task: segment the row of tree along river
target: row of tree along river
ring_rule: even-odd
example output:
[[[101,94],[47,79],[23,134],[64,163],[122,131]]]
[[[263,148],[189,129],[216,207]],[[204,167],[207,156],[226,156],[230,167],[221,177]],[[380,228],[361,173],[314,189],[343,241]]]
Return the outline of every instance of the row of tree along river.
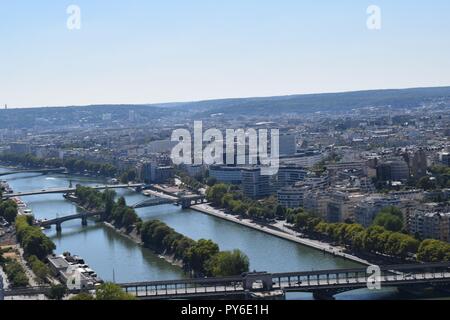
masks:
[[[343,268],[359,266],[355,263],[254,230],[191,210],[184,210],[179,207],[169,204],[160,206],[137,209],[137,214],[143,221],[160,220],[178,233],[196,241],[203,239],[211,239],[224,251],[239,249],[249,257],[250,270],[274,272],[285,272]],[[62,234],[58,236],[54,228],[45,232],[56,244],[56,254],[68,251],[83,256],[101,278],[108,281],[127,282],[170,280],[188,277],[182,268],[163,259],[151,250],[138,245],[112,228],[90,221],[87,227],[83,227],[78,219],[64,223]],[[78,184],[86,186],[94,186],[106,182],[95,178],[60,175],[41,175],[28,173],[4,177],[15,192],[65,187]],[[83,210],[57,193],[46,195],[23,197],[37,219],[50,219],[79,213]],[[362,299],[395,298],[401,297],[395,289],[387,288],[377,292],[362,290],[337,295],[337,299]],[[129,206],[147,198],[133,190],[116,190],[117,197],[124,197]],[[312,297],[308,294],[288,294],[287,299],[301,298],[305,300]],[[0,173],[10,169],[0,167]]]

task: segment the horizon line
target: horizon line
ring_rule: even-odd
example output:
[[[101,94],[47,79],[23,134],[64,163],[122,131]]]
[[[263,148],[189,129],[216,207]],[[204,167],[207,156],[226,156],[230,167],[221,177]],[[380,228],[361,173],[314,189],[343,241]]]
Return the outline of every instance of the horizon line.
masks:
[[[9,110],[16,110],[20,109],[24,110],[28,109],[61,108],[80,108],[87,107],[110,106],[149,106],[170,105],[181,104],[200,103],[217,101],[228,100],[262,99],[302,96],[327,95],[357,93],[365,92],[386,91],[420,90],[421,89],[439,89],[450,88],[450,83],[449,85],[433,86],[404,87],[388,88],[364,89],[353,90],[333,91],[316,92],[306,93],[297,93],[261,96],[252,96],[230,97],[213,98],[178,101],[157,102],[145,103],[101,103],[91,104],[69,105],[60,105],[38,106],[11,107],[7,104],[3,104],[7,108],[0,108],[0,111]]]

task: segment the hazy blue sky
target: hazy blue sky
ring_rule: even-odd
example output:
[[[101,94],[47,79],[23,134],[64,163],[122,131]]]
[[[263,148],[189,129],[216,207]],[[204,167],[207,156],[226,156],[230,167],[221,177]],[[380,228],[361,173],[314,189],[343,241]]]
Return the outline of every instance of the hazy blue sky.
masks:
[[[7,103],[12,107],[112,103],[143,103],[194,100],[228,97],[260,96],[382,88],[450,85],[450,0],[415,1],[397,0],[316,0],[225,0],[221,1],[205,0],[74,0],[70,1],[60,0],[0,0],[0,105]],[[367,7],[372,4],[378,5],[382,10],[382,30],[372,32],[366,27]],[[75,4],[81,8],[82,30],[70,31],[66,28],[67,6]]]

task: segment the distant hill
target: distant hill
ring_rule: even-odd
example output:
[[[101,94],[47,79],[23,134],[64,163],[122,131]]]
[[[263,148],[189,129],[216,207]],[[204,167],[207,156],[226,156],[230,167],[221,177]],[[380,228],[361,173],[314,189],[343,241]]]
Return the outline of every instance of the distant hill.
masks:
[[[256,113],[260,114],[287,113],[304,113],[321,111],[348,110],[365,107],[390,105],[394,108],[406,107],[404,108],[417,107],[424,103],[438,99],[450,99],[450,87],[437,87],[433,88],[424,88],[379,90],[361,91],[338,93],[313,94],[267,97],[257,98],[246,98],[214,100],[184,103],[179,104],[173,107],[178,110],[189,110],[192,112],[199,112],[235,114],[249,114]]]
[[[191,102],[138,105],[103,105],[56,107],[0,110],[0,128],[46,127],[51,128],[55,126],[62,128],[73,126],[84,126],[94,123],[102,126],[110,124],[121,125],[131,118],[136,119],[133,123],[149,124],[155,119],[175,117],[183,118],[208,116],[212,114],[222,113],[229,117],[235,117],[241,115],[279,115],[285,113],[296,113],[301,114],[315,112],[349,111],[359,108],[390,105],[394,108],[411,108],[418,107],[425,103],[440,100],[450,103],[450,87],[437,87],[433,88],[423,88],[388,90],[378,90],[335,93],[298,95],[252,98],[227,99]]]

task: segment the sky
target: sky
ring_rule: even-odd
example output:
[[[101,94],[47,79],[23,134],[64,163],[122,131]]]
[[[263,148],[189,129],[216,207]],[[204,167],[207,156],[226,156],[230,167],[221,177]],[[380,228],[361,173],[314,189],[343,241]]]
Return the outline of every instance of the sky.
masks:
[[[0,105],[6,104],[10,107],[25,107],[103,104],[138,104],[228,98],[347,91],[371,89],[440,86],[450,86],[450,0],[415,1],[397,0],[315,0],[188,0],[38,0],[0,0]],[[370,30],[367,26],[367,9],[371,4],[381,8],[381,30]],[[81,11],[81,29],[69,30],[67,26],[69,5],[77,5]]]

